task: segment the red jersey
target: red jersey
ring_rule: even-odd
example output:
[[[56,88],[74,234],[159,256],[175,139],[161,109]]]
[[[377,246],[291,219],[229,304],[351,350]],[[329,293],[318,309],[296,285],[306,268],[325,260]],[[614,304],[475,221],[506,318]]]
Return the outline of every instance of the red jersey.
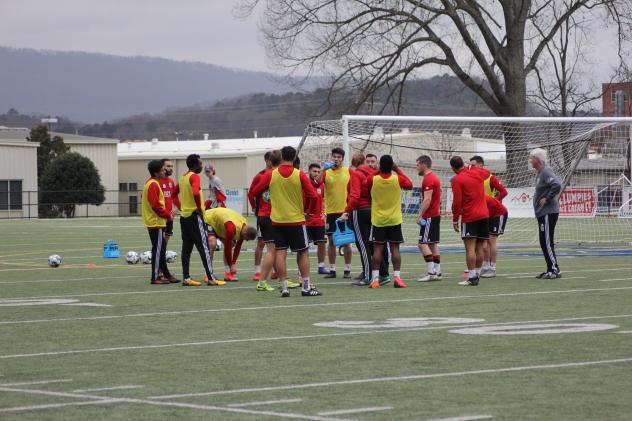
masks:
[[[315,190],[318,197],[316,198],[315,212],[307,219],[306,224],[308,226],[323,227],[325,226],[325,222],[323,218],[324,214],[323,209],[323,203],[324,183],[317,183],[310,178],[311,183]],[[305,197],[304,198],[305,207],[307,210],[307,201]]]
[[[253,188],[261,179],[266,172],[270,172],[271,174],[272,169],[264,169],[255,175],[251,183],[248,195],[248,199],[255,215],[263,217],[269,217],[271,212],[271,205],[269,193],[267,189],[257,196],[252,195]]]
[[[351,179],[349,185],[349,192],[345,212],[348,213],[352,212],[353,210],[369,208],[371,207],[371,199],[370,192],[366,185],[366,181],[367,177],[374,174],[374,170],[372,168],[363,165],[358,167],[351,175]]]
[[[489,218],[489,214],[486,203],[483,179],[479,175],[480,171],[471,171],[465,168],[452,178],[453,201],[452,208],[454,222],[458,222],[460,215],[462,223],[474,222],[483,219]]]
[[[173,208],[173,203],[175,202],[179,209],[179,201],[178,196],[174,194],[175,186],[175,182],[171,178],[167,177],[167,178],[160,179],[159,183],[163,193],[166,211],[167,210],[170,214]]]
[[[498,179],[495,175],[491,175],[490,180],[490,186],[491,190],[497,192],[497,196],[495,197],[498,201],[502,201],[508,194],[507,190]]]
[[[489,214],[489,218],[495,218],[501,216],[506,215],[508,212],[507,208],[498,200],[487,195],[485,195],[486,203]]]
[[[441,188],[441,184],[438,178],[434,172],[430,172],[424,176],[421,186],[422,202],[427,192],[432,191],[432,195],[429,208],[422,214],[422,218],[431,218],[435,217],[440,216]]]

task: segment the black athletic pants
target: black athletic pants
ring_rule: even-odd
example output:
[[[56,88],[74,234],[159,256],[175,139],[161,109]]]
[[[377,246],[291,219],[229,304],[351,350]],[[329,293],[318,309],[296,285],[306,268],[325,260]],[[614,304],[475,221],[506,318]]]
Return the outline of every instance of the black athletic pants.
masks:
[[[539,238],[540,244],[547,266],[547,272],[558,273],[560,272],[554,248],[554,233],[559,214],[557,212],[552,214],[548,214],[538,217]]]
[[[151,274],[151,280],[157,279],[161,269],[165,277],[170,277],[171,275],[167,266],[166,259],[166,249],[164,239],[164,228],[148,228],[148,231],[152,246],[151,253],[152,253]]]
[[[195,211],[190,217],[180,217],[180,221],[182,240],[182,247],[181,258],[183,270],[183,279],[190,278],[189,267],[190,269],[190,258],[194,244],[200,255],[207,277],[210,279],[213,271],[209,248],[206,228],[201,216]]]
[[[369,239],[371,224],[371,208],[365,208],[352,211],[349,217],[348,225],[354,232],[356,239],[356,246],[359,250],[364,278],[371,281],[371,262],[373,251],[373,246]],[[384,247],[383,258],[380,267],[380,276],[388,276],[389,256],[388,247]]]

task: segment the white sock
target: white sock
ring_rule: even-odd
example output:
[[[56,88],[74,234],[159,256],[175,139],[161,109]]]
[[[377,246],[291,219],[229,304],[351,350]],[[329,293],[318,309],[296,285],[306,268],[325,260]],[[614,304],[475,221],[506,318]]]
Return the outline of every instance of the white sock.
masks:
[[[476,271],[476,275],[477,277],[480,276],[481,270],[481,268],[476,268],[475,271]]]
[[[496,262],[491,262],[490,264],[490,268],[493,270],[496,270]]]
[[[302,290],[305,291],[309,291],[310,289],[310,281],[309,277],[303,279]]]
[[[273,267],[271,271],[272,274],[276,274],[276,271]]]
[[[287,280],[284,280],[280,282],[280,286],[281,285],[283,291],[287,291],[288,289]]]
[[[225,271],[225,273],[230,273],[231,271],[230,266],[225,265],[224,267]]]
[[[400,277],[401,273],[399,270],[395,270],[397,271],[394,271],[394,277],[398,277],[397,278],[401,277],[401,275]]]
[[[426,262],[427,268],[427,273],[430,274],[434,273],[435,271],[435,264],[432,262]]]
[[[323,268],[325,267],[325,263],[323,262],[319,262],[318,264],[318,268]]]
[[[379,270],[372,270],[372,279],[374,280],[378,280],[379,278]]]
[[[330,271],[334,272],[336,271],[336,267],[335,264],[330,264],[329,269]]]
[[[350,271],[351,269],[351,265],[349,264],[345,264],[344,267],[344,271]]]
[[[469,279],[475,278],[477,277],[476,270],[477,269],[472,269],[470,270],[469,271]]]
[[[261,271],[261,265],[256,265],[255,268],[255,273],[260,273]]]
[[[441,265],[439,263],[435,263],[434,265],[434,269],[435,273],[439,274],[440,272],[441,274]]]

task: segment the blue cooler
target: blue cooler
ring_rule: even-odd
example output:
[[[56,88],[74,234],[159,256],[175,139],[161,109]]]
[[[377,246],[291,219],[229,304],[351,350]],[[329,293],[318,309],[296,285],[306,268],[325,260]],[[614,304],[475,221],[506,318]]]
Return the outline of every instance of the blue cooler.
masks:
[[[104,243],[103,250],[103,258],[116,258],[120,257],[120,253],[118,244],[113,240],[108,240]]]
[[[336,247],[341,247],[346,245],[355,243],[355,235],[353,231],[347,227],[346,221],[336,220],[336,231],[332,234],[333,242]]]

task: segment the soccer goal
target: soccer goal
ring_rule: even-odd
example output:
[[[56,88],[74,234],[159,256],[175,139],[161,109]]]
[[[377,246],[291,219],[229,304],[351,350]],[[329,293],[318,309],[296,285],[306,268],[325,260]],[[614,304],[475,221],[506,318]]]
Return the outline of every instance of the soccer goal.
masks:
[[[509,195],[502,201],[509,211],[509,221],[506,233],[501,242],[505,244],[529,244],[537,242],[537,229],[532,204],[536,172],[530,168],[528,161],[529,150],[540,147],[548,151],[548,161],[560,178],[563,188],[560,198],[560,219],[556,233],[556,241],[571,244],[632,244],[632,194],[630,145],[632,137],[632,118],[539,118],[360,116],[352,115],[339,120],[317,121],[308,124],[299,147],[300,160],[305,166],[328,159],[332,148],[338,146],[345,149],[347,162],[354,153],[390,154],[413,181],[416,188],[402,195],[402,209],[405,216],[404,229],[406,243],[415,245],[420,231],[414,220],[419,211],[421,177],[416,174],[416,157],[425,154],[432,158],[434,171],[442,182],[442,213],[445,219],[442,225],[442,243],[455,244],[460,240],[456,233],[450,233],[451,193],[448,177],[453,174],[449,165],[449,158],[458,154],[467,163],[473,155],[484,157],[486,167],[507,187]]]

